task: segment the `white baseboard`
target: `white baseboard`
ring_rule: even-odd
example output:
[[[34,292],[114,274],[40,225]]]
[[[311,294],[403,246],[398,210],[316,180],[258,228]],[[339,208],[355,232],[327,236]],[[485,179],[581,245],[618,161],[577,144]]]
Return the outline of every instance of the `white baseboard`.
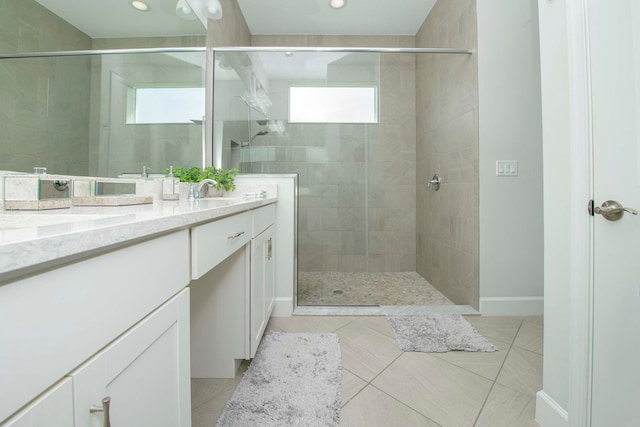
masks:
[[[281,297],[277,298],[276,297],[274,309],[272,313],[272,317],[287,317],[292,316],[293,310],[293,298],[289,297]]]
[[[544,314],[544,297],[481,297],[479,301],[479,310],[482,315],[499,316],[522,315],[535,316]]]
[[[535,420],[543,427],[569,427],[568,412],[563,408],[545,392],[542,390],[536,394],[536,411]]]

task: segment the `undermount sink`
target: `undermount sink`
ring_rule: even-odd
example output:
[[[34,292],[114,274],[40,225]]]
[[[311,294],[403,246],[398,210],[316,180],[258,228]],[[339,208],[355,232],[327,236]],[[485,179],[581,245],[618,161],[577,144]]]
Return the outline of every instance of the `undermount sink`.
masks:
[[[203,197],[195,200],[198,201],[206,201],[207,205],[212,207],[217,206],[228,206],[248,201],[251,199],[246,199],[242,197],[222,197],[216,196],[218,197]]]
[[[22,213],[18,214],[6,213],[0,215],[0,230],[7,230],[47,226],[89,221],[103,220],[116,217],[122,217],[122,215],[95,215],[89,214],[85,215],[81,214],[40,214],[36,213],[26,214]]]

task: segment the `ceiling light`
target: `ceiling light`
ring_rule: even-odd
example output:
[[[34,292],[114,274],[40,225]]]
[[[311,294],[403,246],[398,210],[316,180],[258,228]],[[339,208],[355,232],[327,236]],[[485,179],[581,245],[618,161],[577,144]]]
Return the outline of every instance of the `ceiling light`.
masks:
[[[330,0],[329,3],[331,7],[337,9],[341,8],[345,6],[345,0]]]
[[[176,6],[175,10],[177,15],[181,18],[187,20],[193,20],[197,18],[195,14],[186,0],[178,0]]]
[[[144,1],[138,0],[130,0],[129,2],[132,7],[139,11],[141,11],[145,12],[150,10],[150,7]]]
[[[219,0],[207,0],[205,10],[207,17],[214,20],[218,20],[222,18],[223,14],[222,7]]]

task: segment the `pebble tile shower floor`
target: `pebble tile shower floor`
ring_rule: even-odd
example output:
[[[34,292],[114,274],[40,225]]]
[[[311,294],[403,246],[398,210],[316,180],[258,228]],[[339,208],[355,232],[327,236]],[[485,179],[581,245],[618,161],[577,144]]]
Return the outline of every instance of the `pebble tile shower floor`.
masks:
[[[356,272],[298,272],[298,305],[327,305],[331,306],[368,305],[454,305],[451,301],[434,288],[431,284],[416,272],[388,272],[378,273]]]

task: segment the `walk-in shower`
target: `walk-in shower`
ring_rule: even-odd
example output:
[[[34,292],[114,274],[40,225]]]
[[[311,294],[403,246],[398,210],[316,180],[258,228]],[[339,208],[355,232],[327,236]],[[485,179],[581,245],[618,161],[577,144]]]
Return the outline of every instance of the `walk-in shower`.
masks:
[[[446,228],[449,217],[436,215],[429,205],[447,203],[454,197],[447,190],[447,180],[454,162],[452,150],[446,148],[435,133],[443,132],[441,124],[433,122],[433,129],[424,131],[421,121],[429,119],[424,110],[446,106],[452,100],[442,94],[425,93],[425,79],[448,79],[469,60],[471,51],[462,49],[293,48],[215,48],[213,129],[214,141],[214,163],[225,168],[237,167],[242,173],[297,173],[299,177],[297,306],[326,306],[428,305],[453,303],[428,283],[437,279],[418,267],[430,264],[439,257],[430,252],[433,245],[424,243],[427,234],[443,234],[444,230],[417,231],[427,223],[438,228]],[[443,184],[438,193],[426,187],[434,173],[442,174]],[[448,75],[444,77],[432,61],[445,61]],[[465,144],[478,144],[474,141],[452,141],[458,149]],[[435,146],[425,155],[426,146]]]

